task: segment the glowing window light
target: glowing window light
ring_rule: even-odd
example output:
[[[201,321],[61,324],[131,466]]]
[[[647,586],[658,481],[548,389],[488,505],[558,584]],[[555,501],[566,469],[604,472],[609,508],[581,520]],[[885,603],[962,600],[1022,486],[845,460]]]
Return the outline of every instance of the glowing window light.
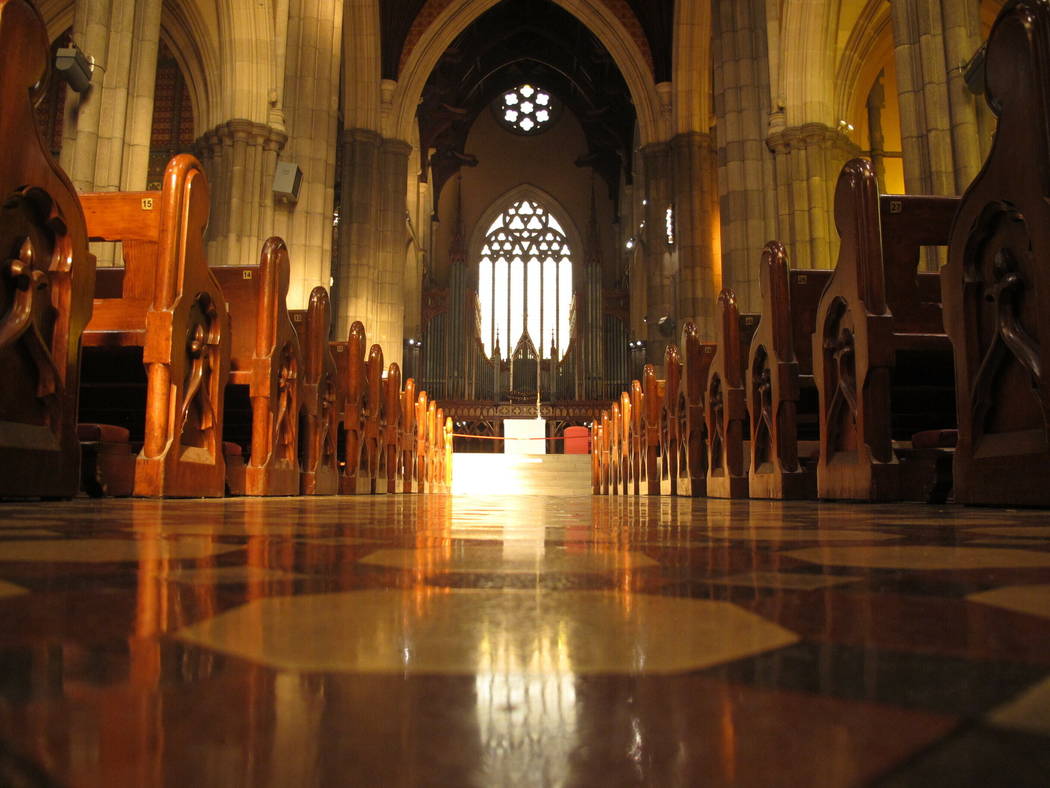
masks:
[[[554,102],[550,93],[526,83],[502,94],[496,103],[496,113],[505,126],[519,133],[530,135],[542,131],[552,120],[554,116],[553,110]]]
[[[502,357],[509,358],[526,334],[543,358],[549,358],[552,340],[560,358],[565,356],[571,337],[570,313],[572,301],[572,253],[562,226],[538,201],[526,199],[516,202],[496,218],[488,228],[479,263],[478,294],[481,312],[482,342],[487,356],[491,356],[498,336]]]

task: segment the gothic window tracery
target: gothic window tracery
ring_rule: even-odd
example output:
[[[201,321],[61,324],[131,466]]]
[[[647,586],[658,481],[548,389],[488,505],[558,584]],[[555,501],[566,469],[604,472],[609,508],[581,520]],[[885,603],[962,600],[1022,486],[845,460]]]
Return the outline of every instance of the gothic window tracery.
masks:
[[[570,340],[570,311],[572,295],[572,253],[562,225],[537,200],[523,199],[517,201],[495,219],[487,230],[479,264],[478,288],[481,307],[481,332],[486,354],[491,357],[497,344],[503,357],[509,358],[523,339],[528,339],[544,358],[551,358],[551,348],[555,348],[559,358],[564,356]]]
[[[502,94],[496,104],[496,114],[504,126],[516,132],[529,135],[536,134],[544,130],[555,117],[555,101],[551,93],[527,83],[525,83]]]

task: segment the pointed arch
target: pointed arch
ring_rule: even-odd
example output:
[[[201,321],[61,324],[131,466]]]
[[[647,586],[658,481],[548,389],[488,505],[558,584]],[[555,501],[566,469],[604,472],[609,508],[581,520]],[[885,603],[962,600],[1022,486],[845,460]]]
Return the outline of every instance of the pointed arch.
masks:
[[[616,15],[600,0],[554,0],[557,4],[580,20],[606,47],[627,83],[636,109],[642,145],[667,139],[668,124],[661,111],[661,104],[648,62],[631,35]],[[437,61],[457,36],[479,16],[497,4],[500,0],[452,0],[425,31],[408,56],[390,99],[389,110],[384,113],[386,136],[404,140],[411,140],[416,110],[426,82]]]
[[[198,138],[208,129],[222,121],[215,116],[215,84],[218,78],[218,41],[214,32],[214,12],[191,0],[180,2],[170,0],[163,5],[161,23],[161,38],[176,60],[188,87],[194,118],[194,133]]]
[[[38,0],[36,6],[46,25],[49,44],[73,26],[75,5],[74,0]]]

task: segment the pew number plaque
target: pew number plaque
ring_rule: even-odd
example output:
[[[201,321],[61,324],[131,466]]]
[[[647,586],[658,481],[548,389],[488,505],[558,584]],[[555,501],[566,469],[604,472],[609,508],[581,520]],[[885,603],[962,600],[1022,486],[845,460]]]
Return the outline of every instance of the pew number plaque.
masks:
[[[150,211],[154,210],[154,197],[146,197],[141,199],[141,209],[144,211]]]

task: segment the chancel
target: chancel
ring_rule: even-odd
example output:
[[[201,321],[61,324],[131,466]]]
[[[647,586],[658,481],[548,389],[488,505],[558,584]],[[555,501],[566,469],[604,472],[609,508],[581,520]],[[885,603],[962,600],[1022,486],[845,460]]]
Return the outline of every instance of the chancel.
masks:
[[[1050,0],[0,0],[0,786],[685,785],[1045,786],[1050,783],[1050,175]]]

